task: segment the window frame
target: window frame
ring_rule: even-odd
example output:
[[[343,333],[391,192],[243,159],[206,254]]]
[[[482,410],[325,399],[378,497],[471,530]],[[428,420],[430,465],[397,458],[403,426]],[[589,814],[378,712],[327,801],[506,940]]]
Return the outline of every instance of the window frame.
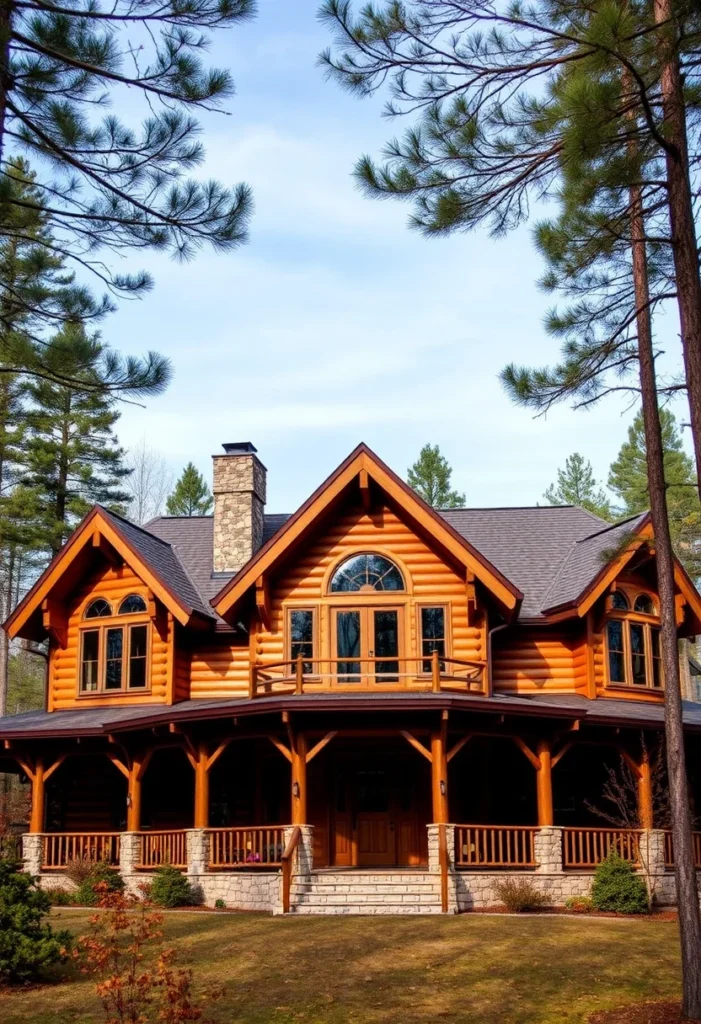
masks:
[[[630,588],[625,590],[621,589],[630,607],[627,611],[611,608],[611,594],[606,599],[606,617],[604,625],[604,640],[606,687],[631,692],[648,692],[663,695],[665,688],[661,657],[657,658],[659,670],[660,686],[654,685],[655,672],[652,636],[653,630],[660,631],[660,619],[658,614],[651,614],[635,611],[635,604],[642,595],[652,600],[653,608],[658,609],[658,601],[655,595],[644,589]],[[624,681],[612,681],[610,671],[609,624],[613,620],[621,623],[623,636],[623,655]],[[636,683],[633,679],[633,653],[631,639],[631,626],[640,626],[643,632],[643,654],[645,665],[645,683]]]
[[[285,605],[284,628],[284,640],[285,660],[292,662],[296,660],[292,654],[292,636],[291,617],[292,613],[306,611],[312,613],[312,656],[310,660],[314,663],[320,661],[319,636],[319,609],[317,605],[306,603],[298,605]],[[319,678],[319,671],[305,674],[306,678]]]
[[[410,591],[405,567],[394,557],[382,549],[360,549],[346,554],[330,567],[325,583],[325,592],[328,597],[335,600],[345,600],[357,598],[378,598],[396,601],[398,596],[409,595]],[[385,559],[398,572],[403,584],[401,589],[394,590],[378,589],[373,588],[353,590],[333,590],[333,581],[344,565],[356,558],[362,556],[378,557]]]
[[[430,658],[424,656],[423,649],[422,610],[430,608],[441,608],[444,613],[444,643],[445,651],[443,658],[448,660],[451,656],[451,637],[452,633],[450,616],[451,608],[450,603],[440,601],[436,602],[424,601],[416,605],[416,626],[418,671],[419,676],[425,677],[431,675]],[[427,659],[429,663],[428,671],[424,669],[424,663]]]
[[[126,695],[151,694],[152,686],[152,620],[148,612],[126,612],[122,614],[118,612],[108,616],[85,619],[85,611],[97,598],[92,596],[83,607],[79,625],[77,671],[77,695],[79,699],[122,697]],[[135,627],[146,627],[145,680],[145,685],[132,687],[130,683],[132,632]],[[122,647],[120,687],[106,688],[107,654],[107,632],[119,628],[122,633]],[[83,690],[84,642],[84,635],[91,632],[98,633],[97,689]],[[121,601],[115,602],[109,601],[110,607],[121,606]],[[135,593],[143,599],[148,609],[148,601],[144,595]]]

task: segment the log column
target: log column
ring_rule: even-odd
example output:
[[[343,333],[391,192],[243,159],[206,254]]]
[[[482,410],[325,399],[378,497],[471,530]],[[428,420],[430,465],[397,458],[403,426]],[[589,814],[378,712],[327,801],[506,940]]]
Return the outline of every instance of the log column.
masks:
[[[205,744],[200,744],[197,749],[197,755],[194,762],[195,780],[194,803],[194,829],[206,829],[209,824],[209,778],[207,750]]]
[[[654,825],[652,778],[651,764],[647,752],[645,752],[638,767],[638,804],[641,829],[648,830],[653,829]]]
[[[40,758],[35,763],[33,772],[30,777],[31,781],[31,810],[29,824],[29,833],[40,833],[44,831],[45,811],[45,774],[43,761]]]
[[[306,737],[302,732],[294,736],[294,741],[291,745],[291,819],[293,825],[301,825],[308,824],[307,817],[307,742]]]
[[[448,820],[448,776],[445,727],[439,732],[431,734],[432,803],[433,807],[433,824],[446,824]]]
[[[552,748],[549,740],[540,740],[537,745],[537,755],[538,765],[536,770],[537,782],[537,797],[538,823],[540,827],[553,826],[554,820],[552,782]]]

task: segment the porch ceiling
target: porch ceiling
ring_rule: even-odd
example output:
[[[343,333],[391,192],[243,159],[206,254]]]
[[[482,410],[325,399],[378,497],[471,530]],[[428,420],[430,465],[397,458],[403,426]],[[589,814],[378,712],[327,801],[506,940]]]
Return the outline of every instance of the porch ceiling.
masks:
[[[90,708],[57,712],[30,712],[0,719],[0,740],[82,736],[100,736],[118,732],[133,731],[173,722],[204,721],[232,717],[245,717],[290,710],[301,712],[356,711],[360,712],[452,710],[545,718],[578,719],[591,723],[661,728],[664,722],[664,706],[613,699],[590,699],[573,695],[517,697],[497,695],[490,698],[457,694],[435,693],[330,694],[326,693],[261,697],[254,700],[189,700],[172,706],[148,705],[133,707]],[[684,723],[691,730],[701,730],[701,706],[684,701]]]

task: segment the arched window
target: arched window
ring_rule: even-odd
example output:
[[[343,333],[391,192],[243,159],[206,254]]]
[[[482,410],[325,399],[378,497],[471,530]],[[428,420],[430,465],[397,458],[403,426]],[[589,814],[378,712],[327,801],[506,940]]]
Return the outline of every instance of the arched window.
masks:
[[[623,591],[616,591],[610,595],[610,616],[606,625],[608,676],[609,684],[613,686],[627,686],[635,688],[647,688],[660,690],[663,686],[660,652],[660,631],[657,625],[636,619],[636,615],[656,616],[657,612],[654,600],[647,594],[638,594],[634,601],[632,615],[630,601]]]
[[[89,604],[85,612],[84,617],[87,619],[104,617],[112,615],[112,609],[110,605],[105,599],[97,598]]]
[[[654,602],[650,596],[646,594],[641,594],[635,599],[634,611],[642,614],[654,616],[656,613],[656,608]]]
[[[139,595],[133,594],[126,597],[122,602],[119,609],[119,614],[125,614],[142,613],[147,611],[146,601]]]
[[[404,591],[405,585],[401,572],[395,564],[383,555],[370,553],[352,555],[337,568],[332,577],[330,587],[331,593],[367,591]]]

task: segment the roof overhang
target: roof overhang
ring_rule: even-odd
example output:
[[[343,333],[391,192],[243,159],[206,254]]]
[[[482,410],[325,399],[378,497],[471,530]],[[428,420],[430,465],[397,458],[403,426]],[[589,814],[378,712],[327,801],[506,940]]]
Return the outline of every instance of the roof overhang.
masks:
[[[43,640],[48,632],[44,622],[47,605],[55,595],[63,597],[80,582],[86,558],[92,552],[99,552],[107,556],[112,552],[132,569],[179,623],[186,625],[203,618],[199,612],[183,603],[162,578],[155,567],[146,562],[127,540],[115,520],[108,516],[100,506],[95,506],[72,535],[2,626],[11,638],[19,637],[35,640]]]
[[[227,618],[260,577],[264,575],[308,533],[319,519],[353,482],[358,480],[362,490],[372,480],[420,531],[435,542],[457,563],[463,566],[466,572],[474,575],[501,605],[507,619],[515,619],[523,596],[520,590],[420,497],[365,445],[361,443],[310,497],[267,544],[262,547],[212,601],[213,607],[222,618]]]

